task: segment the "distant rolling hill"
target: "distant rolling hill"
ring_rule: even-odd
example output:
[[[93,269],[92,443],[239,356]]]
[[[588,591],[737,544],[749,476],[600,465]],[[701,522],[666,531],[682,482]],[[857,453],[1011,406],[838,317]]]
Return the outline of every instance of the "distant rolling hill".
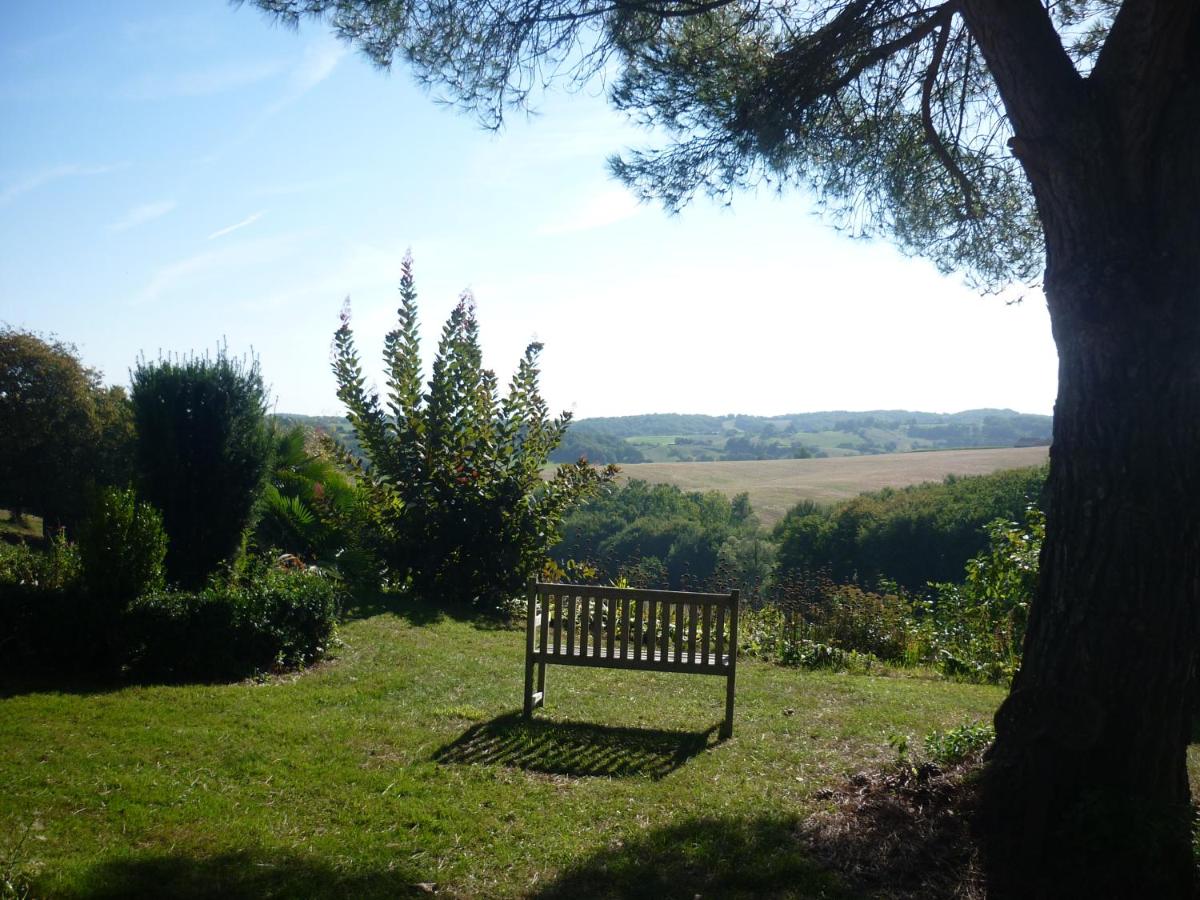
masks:
[[[654,483],[674,484],[685,490],[716,490],[729,496],[746,491],[761,521],[769,526],[780,520],[789,508],[805,498],[824,504],[848,498],[863,492],[944,479],[948,475],[976,475],[1006,469],[1040,465],[1048,459],[1047,446],[1013,448],[957,450],[816,459],[713,462],[702,465],[691,463],[649,463],[623,467],[620,480],[639,479]]]
[[[940,481],[948,474],[967,475],[1040,464],[1047,460],[1051,418],[1002,410],[974,410],[949,415],[906,411],[825,412],[773,417],[662,414],[581,420],[570,425],[565,443],[550,458],[556,462],[573,461],[584,455],[593,463],[618,462],[623,468],[621,478],[673,484],[687,490],[717,490],[730,496],[748,491],[754,509],[765,524],[774,524],[795,503],[808,498],[824,504],[888,486],[899,487],[926,481]],[[325,430],[361,455],[353,429],[343,417],[278,414],[274,417],[284,426],[301,425]],[[944,449],[947,445],[976,447],[991,444],[989,449]],[[802,447],[807,458],[795,458],[795,447]],[[755,459],[753,453],[774,458]]]
[[[1050,416],[1018,413],[1008,409],[979,409],[947,414],[903,410],[837,411],[792,414],[770,417],[741,415],[715,416],[671,413],[584,419],[573,423],[562,445],[551,456],[552,461],[565,462],[585,456],[593,463],[696,462],[785,459],[870,455],[925,450],[1036,446],[1050,443],[1052,420]]]

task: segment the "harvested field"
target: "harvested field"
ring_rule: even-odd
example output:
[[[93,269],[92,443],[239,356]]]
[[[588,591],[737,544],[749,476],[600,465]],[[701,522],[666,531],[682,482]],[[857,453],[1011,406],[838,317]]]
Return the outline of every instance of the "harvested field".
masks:
[[[999,470],[1040,465],[1048,459],[1048,447],[1033,447],[936,451],[819,459],[689,463],[651,463],[623,466],[621,480],[635,478],[654,483],[674,484],[685,490],[717,490],[729,496],[748,491],[753,508],[766,526],[779,521],[790,507],[804,499],[828,504],[869,491],[942,480],[948,475],[981,475]]]

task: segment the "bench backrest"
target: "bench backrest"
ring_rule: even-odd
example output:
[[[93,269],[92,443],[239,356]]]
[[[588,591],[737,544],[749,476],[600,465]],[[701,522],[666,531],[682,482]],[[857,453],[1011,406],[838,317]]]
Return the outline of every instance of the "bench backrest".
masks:
[[[535,582],[529,598],[529,644],[534,657],[547,661],[570,660],[572,664],[718,673],[727,672],[736,647],[738,594],[699,593]]]

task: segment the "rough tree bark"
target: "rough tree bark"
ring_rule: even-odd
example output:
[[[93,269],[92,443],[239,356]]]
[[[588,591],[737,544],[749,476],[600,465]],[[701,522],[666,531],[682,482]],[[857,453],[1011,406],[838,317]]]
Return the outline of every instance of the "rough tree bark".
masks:
[[[1190,732],[1200,600],[1200,150],[1200,19],[1195,2],[1126,2],[1090,78],[1071,71],[1039,2],[967,2],[963,10],[999,83],[1016,134],[1012,144],[1033,185],[1046,237],[1045,289],[1060,360],[1041,573],[1026,640],[1024,665],[996,718],[997,736],[984,782],[980,821],[992,894],[996,896],[1191,896],[1193,871],[1186,750]]]

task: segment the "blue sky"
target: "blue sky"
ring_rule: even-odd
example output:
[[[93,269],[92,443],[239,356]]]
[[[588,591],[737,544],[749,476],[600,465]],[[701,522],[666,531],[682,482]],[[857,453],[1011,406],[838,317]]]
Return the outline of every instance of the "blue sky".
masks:
[[[1056,358],[1043,299],[1034,293],[1018,306],[975,294],[922,260],[906,259],[885,243],[850,240],[819,220],[804,193],[744,192],[726,206],[700,198],[676,217],[637,202],[606,173],[606,156],[650,139],[605,106],[602,89],[543,97],[534,116],[512,118],[500,134],[488,133],[417,88],[403,69],[383,74],[312,23],[292,32],[222,0],[46,3],[9,0],[0,47],[0,321],[71,340],[114,383],[124,383],[136,356],[212,348],[223,339],[236,355],[254,348],[281,412],[340,413],[327,360],[343,297],[350,296],[361,355],[372,367],[394,314],[400,258],[413,249],[427,350],[462,289],[472,289],[478,304],[486,362],[506,382],[528,340],[544,341],[542,390],[554,409],[573,409],[579,417],[662,411],[771,414],[826,409],[908,408],[941,411],[987,406],[1050,413],[1056,388]]]

